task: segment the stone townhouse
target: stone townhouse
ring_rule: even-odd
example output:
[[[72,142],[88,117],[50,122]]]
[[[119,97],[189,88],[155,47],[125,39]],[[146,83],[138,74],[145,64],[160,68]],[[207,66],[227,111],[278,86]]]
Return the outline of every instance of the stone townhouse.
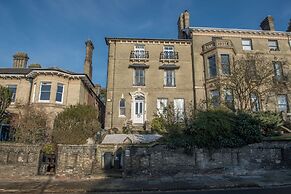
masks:
[[[12,102],[8,109],[9,113],[18,113],[19,109],[18,106],[29,105],[41,108],[49,117],[48,125],[52,128],[54,119],[58,113],[62,112],[64,108],[71,105],[82,104],[94,106],[99,110],[99,121],[103,124],[105,105],[99,100],[100,85],[92,83],[92,56],[94,47],[92,42],[90,40],[86,42],[86,56],[84,66],[84,73],[77,73],[54,67],[48,68],[43,68],[38,64],[32,64],[28,66],[27,65],[29,57],[26,53],[18,52],[13,57],[13,68],[0,68],[0,84],[9,88],[12,93]]]
[[[291,59],[291,42],[290,23],[287,32],[279,31],[275,31],[273,16],[266,17],[260,25],[261,30],[234,29],[201,27],[190,27],[190,14],[186,11],[180,14],[178,21],[178,39],[158,39],[136,38],[105,38],[108,49],[107,96],[105,118],[105,129],[118,129],[120,133],[125,125],[131,125],[138,131],[148,129],[147,125],[153,118],[154,114],[163,112],[164,107],[172,103],[178,117],[183,114],[188,104],[192,104],[196,109],[200,102],[215,97],[224,100],[233,99],[232,94],[214,88],[212,83],[216,81],[218,77],[231,72],[224,71],[231,65],[234,56],[250,53],[262,52],[267,55],[277,56],[286,59],[288,66],[283,68],[278,60],[274,67],[274,76],[282,76],[284,82],[289,82],[288,78]],[[280,93],[275,94],[269,102],[268,109],[262,105],[264,104],[263,99],[253,96],[250,103],[255,102],[257,110],[268,110],[289,112],[290,92],[286,86],[285,90]]]

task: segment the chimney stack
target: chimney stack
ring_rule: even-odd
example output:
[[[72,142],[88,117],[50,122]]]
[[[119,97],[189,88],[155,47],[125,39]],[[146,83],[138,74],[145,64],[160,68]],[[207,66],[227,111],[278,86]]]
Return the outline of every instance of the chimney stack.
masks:
[[[29,58],[27,54],[23,52],[16,52],[15,56],[14,54],[13,57],[13,68],[27,68],[27,63]]]
[[[291,18],[289,21],[287,32],[291,32]]]
[[[87,40],[85,43],[86,47],[86,55],[84,65],[84,73],[88,75],[88,76],[92,81],[92,59],[93,51],[94,47],[92,42],[91,40]]]
[[[275,31],[274,20],[272,16],[268,16],[261,22],[260,26],[262,30],[271,31]]]
[[[186,33],[185,29],[188,29],[190,26],[190,15],[188,11],[186,9],[184,12],[180,14],[178,21],[178,38],[181,39],[187,39],[189,35],[189,34]]]

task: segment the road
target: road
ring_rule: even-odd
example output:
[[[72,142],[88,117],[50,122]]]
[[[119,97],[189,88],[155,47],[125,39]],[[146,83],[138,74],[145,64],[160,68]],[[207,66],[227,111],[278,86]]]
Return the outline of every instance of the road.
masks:
[[[279,187],[267,188],[263,188],[239,189],[219,190],[215,190],[195,191],[168,191],[152,192],[154,191],[148,192],[112,192],[110,193],[119,194],[136,194],[140,193],[145,194],[192,194],[190,193],[197,194],[291,194],[291,186],[287,187]],[[95,192],[91,192],[89,193],[93,193]]]

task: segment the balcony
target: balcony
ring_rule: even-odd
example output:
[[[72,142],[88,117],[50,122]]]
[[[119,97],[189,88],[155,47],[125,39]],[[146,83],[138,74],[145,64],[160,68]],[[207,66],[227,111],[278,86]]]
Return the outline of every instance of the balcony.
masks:
[[[130,56],[130,61],[148,61],[149,59],[149,51],[131,51]]]
[[[161,52],[160,55],[160,61],[165,62],[177,62],[179,61],[179,57],[178,52],[169,52],[163,51],[165,52]]]
[[[207,43],[202,46],[202,50],[203,52],[201,53],[205,53],[214,49],[221,48],[225,48],[234,49],[233,44],[231,40],[219,39],[217,39],[213,41]]]

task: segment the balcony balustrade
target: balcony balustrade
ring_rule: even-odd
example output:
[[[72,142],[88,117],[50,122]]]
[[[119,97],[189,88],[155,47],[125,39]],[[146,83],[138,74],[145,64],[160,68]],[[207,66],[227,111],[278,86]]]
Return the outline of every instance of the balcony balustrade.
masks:
[[[149,51],[131,51],[130,56],[130,60],[133,61],[148,61],[149,57]]]
[[[165,62],[163,61],[174,62],[178,62],[179,58],[179,56],[178,52],[171,52],[163,51],[165,52],[161,52],[160,55],[160,61]]]

